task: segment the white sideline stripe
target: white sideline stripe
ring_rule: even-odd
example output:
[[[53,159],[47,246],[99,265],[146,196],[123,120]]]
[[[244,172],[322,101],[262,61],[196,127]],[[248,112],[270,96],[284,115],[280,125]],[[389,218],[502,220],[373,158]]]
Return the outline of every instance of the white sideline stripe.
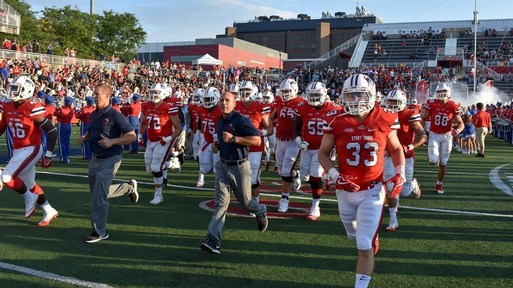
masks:
[[[513,192],[510,186],[507,185],[500,179],[499,170],[504,167],[511,164],[508,163],[503,165],[493,168],[489,173],[489,178],[491,182],[494,186],[508,195],[513,196]],[[510,178],[509,175],[508,178]]]
[[[406,206],[401,206],[402,209],[406,209],[435,212],[448,213],[463,214],[472,215],[487,216],[496,217],[513,218],[513,215],[503,214],[485,213],[481,212],[469,211],[464,211],[443,209],[425,208]],[[190,186],[168,184],[167,187],[174,187],[184,189],[196,190],[211,191],[215,190],[211,188],[198,188]],[[37,173],[46,174],[50,174],[54,175],[76,177],[87,178],[87,175],[78,175],[63,173],[59,173],[43,171],[37,171]],[[288,197],[292,199],[311,200],[311,197],[293,196]],[[260,193],[263,195],[270,197],[281,198],[281,194],[276,194]],[[138,184],[144,184],[153,186],[155,184],[152,182],[145,182],[137,181]],[[330,202],[337,203],[337,199],[323,199],[322,201],[326,202]],[[113,180],[124,182],[128,182],[128,180],[116,179]],[[501,166],[496,168],[500,170]],[[506,164],[502,166],[510,165]]]
[[[83,287],[98,288],[111,288],[111,286],[104,284],[86,281],[80,280],[75,278],[62,276],[55,274],[41,271],[23,267],[3,262],[0,262],[0,269],[16,271],[17,272],[33,276],[52,280],[70,284]]]

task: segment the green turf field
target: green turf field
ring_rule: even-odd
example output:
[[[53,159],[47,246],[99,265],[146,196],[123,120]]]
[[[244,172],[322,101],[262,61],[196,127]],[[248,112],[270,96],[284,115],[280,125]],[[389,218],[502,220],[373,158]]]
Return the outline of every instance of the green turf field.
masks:
[[[309,222],[303,218],[269,219],[269,228],[265,233],[258,232],[255,219],[228,216],[223,233],[222,255],[216,256],[198,249],[205,236],[211,213],[198,207],[200,202],[213,198],[213,191],[172,187],[165,188],[165,202],[158,206],[148,204],[153,194],[152,179],[144,170],[143,154],[125,154],[122,167],[116,178],[121,180],[138,179],[141,198],[135,206],[127,196],[111,200],[109,219],[110,239],[94,244],[86,244],[81,241],[91,232],[89,219],[90,197],[87,182],[87,162],[77,155],[66,165],[56,162],[52,168],[43,171],[38,168],[37,180],[60,215],[49,227],[41,228],[37,226],[42,214],[39,208],[34,217],[28,220],[23,217],[23,199],[7,187],[1,192],[0,217],[0,287],[98,287],[102,284],[114,287],[295,287],[353,287],[357,252],[354,243],[347,239],[332,195],[326,195],[321,203],[322,217],[316,222]],[[478,158],[453,152],[444,184],[445,195],[435,193],[436,169],[427,164],[425,147],[417,151],[416,174],[423,191],[422,199],[402,199],[399,214],[400,230],[394,233],[384,232],[389,216],[384,219],[371,287],[513,287],[513,198],[493,186],[489,178],[499,179],[511,189],[510,177],[513,172],[512,146],[494,137],[488,137],[486,158]],[[170,174],[168,184],[193,187],[196,182],[197,164],[188,162],[180,174]],[[292,194],[292,202],[311,203],[307,195]],[[263,172],[263,178],[267,183],[280,180],[272,172]],[[278,200],[277,193],[264,193],[263,200]],[[208,188],[213,187],[213,174],[206,177]],[[54,277],[66,282],[46,279]],[[271,212],[277,208],[269,206]]]

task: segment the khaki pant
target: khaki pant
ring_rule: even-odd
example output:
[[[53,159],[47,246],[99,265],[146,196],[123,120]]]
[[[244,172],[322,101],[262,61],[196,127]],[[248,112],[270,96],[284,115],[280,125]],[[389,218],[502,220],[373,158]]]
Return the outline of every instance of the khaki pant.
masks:
[[[488,133],[488,128],[486,127],[477,127],[476,130],[476,140],[478,147],[478,151],[480,154],[484,154],[485,150],[485,138]]]

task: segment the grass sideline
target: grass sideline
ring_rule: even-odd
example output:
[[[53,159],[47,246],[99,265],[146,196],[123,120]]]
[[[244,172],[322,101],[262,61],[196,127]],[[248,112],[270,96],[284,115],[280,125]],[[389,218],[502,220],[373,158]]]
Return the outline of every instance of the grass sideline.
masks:
[[[310,222],[302,218],[270,219],[269,229],[264,233],[257,231],[255,219],[228,216],[223,234],[222,254],[218,256],[202,252],[198,247],[204,239],[211,213],[198,208],[198,203],[213,198],[213,191],[169,187],[165,189],[165,202],[158,206],[149,205],[154,189],[149,185],[139,184],[140,202],[134,206],[126,196],[110,200],[109,221],[110,239],[94,244],[83,244],[82,239],[90,233],[90,197],[87,182],[87,162],[74,155],[68,165],[54,162],[54,167],[37,174],[37,180],[60,215],[48,228],[36,227],[42,213],[39,208],[34,217],[28,220],[23,217],[23,202],[21,197],[7,188],[1,192],[0,225],[2,232],[0,239],[1,262],[116,287],[353,287],[356,253],[355,243],[348,240],[339,218],[334,196],[326,194],[321,202],[322,215],[318,222]],[[381,246],[370,287],[513,287],[513,259],[511,218],[451,213],[443,211],[417,210],[413,208],[449,210],[512,215],[512,197],[495,188],[488,178],[490,170],[498,166],[513,162],[512,146],[494,137],[487,137],[487,158],[478,158],[453,152],[448,167],[448,174],[444,183],[445,195],[437,195],[434,189],[437,168],[427,165],[425,147],[417,152],[416,175],[423,191],[422,199],[401,199],[399,214],[400,231],[393,233],[384,232],[389,219],[386,211],[380,236]],[[73,285],[26,275],[9,270],[0,269],[0,287],[78,287]],[[151,177],[145,173],[142,153],[136,155],[126,154],[116,179],[152,182]],[[194,186],[196,181],[196,164],[188,161],[180,174],[170,174],[169,179],[172,185]],[[499,171],[500,178],[509,186],[508,177],[513,172],[512,164]],[[270,172],[263,172],[263,181],[279,180]],[[214,175],[206,175],[207,187],[213,187]],[[293,195],[292,201],[310,203]],[[264,199],[279,200],[266,193]],[[72,174],[67,176],[52,173]]]

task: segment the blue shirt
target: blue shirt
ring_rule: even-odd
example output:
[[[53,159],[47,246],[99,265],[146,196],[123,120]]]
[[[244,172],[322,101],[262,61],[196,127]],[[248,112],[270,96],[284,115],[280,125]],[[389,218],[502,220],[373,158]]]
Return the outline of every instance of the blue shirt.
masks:
[[[217,136],[219,143],[220,158],[231,161],[234,160],[241,160],[248,157],[248,147],[246,146],[233,143],[225,143],[223,140],[223,132],[228,132],[236,136],[242,137],[247,136],[260,136],[259,131],[254,126],[248,118],[243,116],[239,112],[232,111],[225,119],[221,117],[218,121],[216,126]]]
[[[115,155],[120,155],[123,149],[121,145],[114,145],[109,148],[102,147],[97,143],[102,139],[102,135],[110,139],[119,137],[134,130],[125,117],[119,112],[115,110],[110,105],[101,112],[97,109],[91,114],[91,121],[88,128],[90,148],[92,153],[102,155],[106,155],[110,156]]]

